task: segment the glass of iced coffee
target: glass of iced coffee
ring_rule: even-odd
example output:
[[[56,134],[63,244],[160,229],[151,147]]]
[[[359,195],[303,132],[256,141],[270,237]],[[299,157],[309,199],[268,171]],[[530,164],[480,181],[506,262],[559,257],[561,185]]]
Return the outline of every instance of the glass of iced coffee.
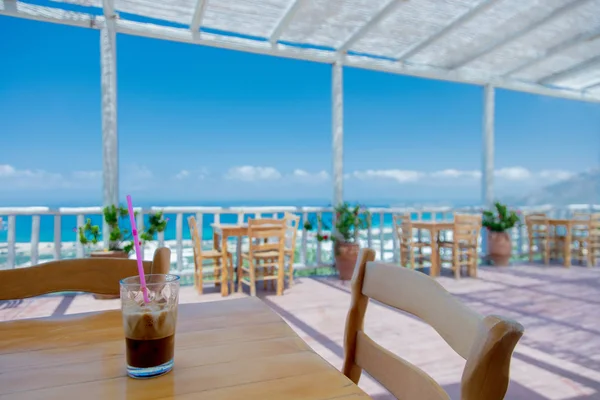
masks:
[[[174,350],[179,288],[180,281],[179,276],[167,274],[150,274],[145,276],[147,292],[149,303],[145,302],[139,275],[123,279],[120,283],[120,292],[126,347],[127,373],[131,378],[149,378],[167,373],[172,369],[174,360]]]

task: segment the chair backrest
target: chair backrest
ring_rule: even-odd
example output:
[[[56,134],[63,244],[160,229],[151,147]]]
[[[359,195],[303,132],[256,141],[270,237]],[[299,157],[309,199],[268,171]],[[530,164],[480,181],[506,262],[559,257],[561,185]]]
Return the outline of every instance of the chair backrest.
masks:
[[[398,239],[399,243],[402,245],[407,245],[411,243],[413,238],[413,234],[412,223],[410,214],[395,214],[393,216],[394,230]]]
[[[300,218],[299,216],[289,212],[285,212],[284,216],[284,220],[286,221],[287,230],[286,231],[286,247],[290,248],[295,250],[296,246],[296,242]]]
[[[525,216],[525,220],[528,232],[528,235],[532,237],[540,233],[547,233],[549,228],[549,220],[547,215],[543,213],[533,213]]]
[[[482,215],[476,215],[458,214],[454,214],[454,219],[453,240],[457,242],[465,242],[471,244],[476,244],[481,230],[482,222]]]
[[[285,219],[260,219],[248,219],[248,226],[249,250],[251,257],[253,253],[272,251],[279,251],[282,256],[285,246],[285,233],[287,228]]]
[[[195,264],[198,260],[196,259],[202,256],[202,245],[201,234],[198,227],[195,217],[191,216],[188,219],[188,224],[192,241],[192,245]]]
[[[577,234],[587,234],[590,230],[590,226],[592,222],[592,215],[588,212],[574,212],[572,215],[572,220],[576,221],[572,227],[572,233]]]
[[[592,213],[590,216],[589,231],[589,235],[592,237],[596,240],[600,239],[600,213]]]
[[[417,399],[422,400],[449,399],[448,394],[432,378],[419,368],[388,351],[370,339],[363,329],[365,312],[370,298],[418,317],[433,327],[452,348],[466,360],[461,382],[461,400],[502,400],[509,384],[509,368],[512,351],[523,333],[523,328],[519,323],[497,316],[482,316],[459,301],[443,288],[439,283],[422,273],[390,264],[375,262],[375,251],[371,249],[362,249],[359,255],[352,281],[352,299],[347,318],[344,344],[345,354],[343,373],[357,384],[363,369],[390,391],[397,399]]]
[[[29,267],[0,271],[0,281],[2,285],[0,292],[0,300],[11,300],[32,297],[49,293],[68,291],[86,292],[95,294],[116,295],[120,294],[119,280],[138,274],[137,263],[135,259],[126,259],[94,257],[90,258],[61,260],[49,262]],[[165,274],[169,272],[170,264],[170,248],[160,248],[155,251],[153,261],[144,261],[144,269],[145,273]]]

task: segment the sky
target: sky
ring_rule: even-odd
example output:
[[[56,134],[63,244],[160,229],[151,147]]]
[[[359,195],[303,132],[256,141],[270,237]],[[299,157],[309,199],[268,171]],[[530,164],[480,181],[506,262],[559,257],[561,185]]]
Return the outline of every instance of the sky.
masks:
[[[201,205],[205,203],[263,201],[270,203],[327,205],[332,198],[331,89],[331,65],[327,65],[124,35],[117,35],[118,114],[120,197],[130,194],[144,203]],[[0,205],[101,204],[102,146],[99,31],[0,16],[0,99]],[[481,166],[483,89],[477,86],[451,83],[344,67],[344,197],[349,200],[378,204],[400,205],[409,202],[462,202],[479,204],[481,196],[480,174]],[[495,189],[499,195],[518,196],[598,166],[600,158],[600,105],[507,91],[496,90]]]

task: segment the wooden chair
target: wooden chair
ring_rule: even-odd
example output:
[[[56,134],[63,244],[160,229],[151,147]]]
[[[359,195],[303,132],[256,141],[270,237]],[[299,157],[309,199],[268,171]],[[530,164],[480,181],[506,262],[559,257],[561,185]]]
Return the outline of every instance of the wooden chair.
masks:
[[[428,257],[423,254],[422,249],[426,247],[431,247],[431,244],[427,242],[415,240],[410,214],[399,214],[393,216],[394,230],[396,234],[400,251],[400,265],[406,267],[407,263],[410,268],[415,269],[415,262],[418,261],[420,269],[424,267],[423,261]],[[417,254],[415,254],[415,250],[417,250]]]
[[[476,215],[454,214],[453,237],[451,241],[438,241],[441,257],[441,249],[448,248],[452,250],[452,268],[456,279],[460,278],[461,272],[463,266],[467,267],[468,276],[477,277],[478,255],[478,240],[482,225],[482,219],[481,215]]]
[[[294,278],[294,267],[296,244],[296,240],[297,236],[300,217],[292,213],[285,212],[284,217],[287,226],[285,242],[285,249],[284,251],[289,263],[288,271],[288,275],[289,285],[292,286]]]
[[[0,281],[2,285],[0,292],[0,300],[13,300],[37,296],[50,293],[69,291],[118,296],[120,292],[120,280],[138,274],[137,260],[131,259],[105,258],[98,257],[94,258],[68,259],[49,262],[30,267],[6,270],[0,270]],[[165,274],[169,272],[171,251],[167,248],[160,248],[155,251],[153,261],[144,261],[144,269],[145,273]]]
[[[390,391],[398,399],[423,400],[449,399],[448,395],[440,385],[418,367],[399,357],[374,342],[364,331],[364,317],[370,298],[384,304],[415,315],[433,327],[442,337],[466,362],[461,381],[461,400],[500,400],[504,398],[509,382],[509,370],[511,355],[524,330],[522,324],[497,316],[482,316],[461,303],[434,280],[422,273],[393,265],[375,262],[375,250],[365,249],[360,252],[353,277],[351,303],[347,318],[344,343],[345,353],[343,373],[357,385],[363,369]]]
[[[223,283],[228,285],[231,281],[231,291],[233,291],[233,261],[232,254],[222,249],[215,248],[210,250],[203,250],[202,247],[201,233],[198,228],[196,220],[192,215],[188,219],[188,223],[192,240],[194,259],[194,285],[199,294],[203,294],[204,274],[204,267],[209,266],[213,266],[213,279],[209,280],[214,282],[216,286]],[[228,265],[224,267],[228,268],[228,283],[221,282],[222,278],[222,250],[227,252]],[[213,240],[213,246],[219,246],[220,240]]]
[[[546,265],[549,265],[552,248],[551,249],[552,241],[552,234],[546,214],[540,213],[536,213],[532,214],[526,215],[525,220],[528,234],[529,252],[529,263],[533,262],[534,255],[539,254],[541,255]]]
[[[285,235],[287,227],[287,223],[285,219],[249,219],[248,224],[249,252],[242,254],[242,259],[248,263],[238,270],[238,291],[242,291],[242,284],[250,285],[250,291],[252,296],[256,296],[256,281],[258,277],[264,281],[271,280],[277,280],[277,295],[282,295],[284,286],[285,244]]]
[[[575,252],[574,257],[582,263],[585,261],[588,267],[595,266],[597,256],[600,251],[600,214],[580,213],[574,213],[573,220],[579,221],[572,226],[572,252]]]

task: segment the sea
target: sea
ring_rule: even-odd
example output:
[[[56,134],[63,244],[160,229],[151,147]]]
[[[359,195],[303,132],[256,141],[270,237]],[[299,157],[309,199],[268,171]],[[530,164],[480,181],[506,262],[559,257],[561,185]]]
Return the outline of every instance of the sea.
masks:
[[[189,206],[252,207],[303,206],[327,207],[331,206],[322,201],[213,201],[205,202],[178,204],[174,202],[146,202],[135,205],[144,208],[167,206]],[[31,241],[32,221],[32,216],[18,215],[16,219],[16,243],[27,243]],[[66,215],[61,217],[61,242],[73,242],[77,240],[77,226],[76,215]],[[40,242],[54,242],[54,215],[41,215],[40,220]],[[176,214],[164,214],[168,221],[164,236],[165,240],[176,240]],[[207,213],[203,214],[202,229],[204,241],[212,239],[212,230],[211,225],[215,219],[214,214]],[[382,222],[379,215],[374,215],[372,219],[372,227],[376,229],[382,227],[392,227],[392,214],[386,213]],[[374,207],[379,208],[415,206],[415,203],[368,202],[370,203],[360,203],[366,207]],[[237,213],[223,213],[220,217],[220,223],[237,223],[238,219]],[[196,214],[184,214],[183,223],[183,240],[190,240],[190,235],[187,218]],[[7,239],[6,219],[4,215],[0,224],[0,243],[6,243]],[[75,204],[66,202],[58,204],[46,205],[51,208],[95,206],[88,204]],[[323,213],[321,217],[324,228],[331,226],[332,218],[332,213]],[[86,215],[93,223],[102,227],[102,215]],[[309,212],[307,219],[316,225],[317,215]],[[429,220],[434,216],[430,213],[423,213],[422,220]],[[438,213],[435,219],[441,219],[449,217]],[[471,205],[469,204],[455,204],[451,206],[460,207]],[[246,215],[244,220],[251,219],[254,215]],[[145,225],[147,226],[149,216],[145,215]],[[128,226],[128,221],[123,221],[123,226]],[[305,221],[301,220],[299,226],[303,226]],[[413,218],[417,218],[417,214],[413,214]],[[430,202],[426,205],[434,206]],[[277,216],[281,217],[283,212]]]

